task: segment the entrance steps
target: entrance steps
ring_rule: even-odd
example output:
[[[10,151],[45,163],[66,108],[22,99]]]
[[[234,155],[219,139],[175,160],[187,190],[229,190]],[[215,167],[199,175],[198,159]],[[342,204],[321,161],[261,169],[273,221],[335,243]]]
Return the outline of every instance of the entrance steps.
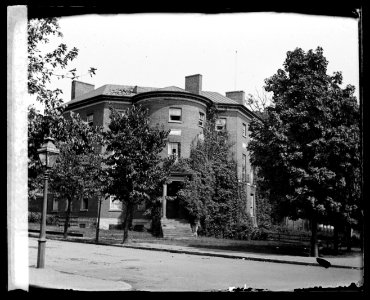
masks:
[[[175,239],[182,239],[195,238],[195,237],[192,231],[190,223],[186,220],[180,219],[165,219],[161,218],[161,223],[163,235],[164,238]]]

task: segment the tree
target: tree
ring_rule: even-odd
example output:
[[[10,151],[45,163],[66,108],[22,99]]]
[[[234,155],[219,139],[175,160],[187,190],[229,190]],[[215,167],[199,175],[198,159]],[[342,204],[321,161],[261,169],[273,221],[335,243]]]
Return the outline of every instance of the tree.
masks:
[[[258,114],[262,115],[265,113],[265,109],[269,106],[272,105],[271,101],[271,97],[264,91],[261,92],[261,93],[256,90],[256,95],[248,94],[245,104],[250,110]]]
[[[286,207],[286,215],[294,219],[301,218],[310,218],[311,230],[311,256],[318,256],[317,231],[318,222],[336,219],[338,221],[353,215],[360,206],[359,175],[359,114],[357,101],[353,95],[354,87],[349,85],[344,89],[340,87],[342,80],[341,72],[337,72],[330,76],[326,74],[328,62],[323,55],[323,49],[319,46],[316,51],[310,50],[306,53],[300,48],[287,52],[287,57],[284,63],[284,70],[279,69],[276,74],[265,80],[267,92],[273,92],[272,100],[274,105],[266,108],[266,117],[261,120],[254,120],[250,123],[251,141],[248,146],[251,156],[251,163],[257,167],[258,175],[269,187],[272,201]]]
[[[215,107],[210,107],[207,112],[207,121],[203,131],[203,138],[198,140],[191,150],[190,157],[181,161],[181,164],[173,166],[179,169],[184,170],[193,174],[192,179],[187,181],[184,188],[177,193],[181,201],[189,213],[191,223],[195,224],[200,221],[203,232],[207,235],[221,237],[236,238],[244,229],[244,233],[250,226],[250,221],[246,213],[246,196],[243,190],[239,189],[238,183],[236,162],[232,159],[231,146],[227,131],[215,131],[215,124],[217,116]]]
[[[64,71],[70,62],[78,56],[78,48],[69,49],[64,43],[59,44],[56,49],[49,52],[39,49],[44,44],[48,44],[51,38],[57,38],[62,36],[57,18],[48,18],[46,19],[31,19],[28,23],[28,91],[30,95],[36,96],[36,100],[44,106],[43,113],[38,112],[33,106],[29,107],[28,116],[28,156],[29,160],[28,169],[29,197],[36,197],[37,193],[43,188],[41,178],[43,171],[38,161],[37,149],[41,146],[46,136],[55,138],[57,146],[61,148],[61,152],[58,164],[51,176],[54,190],[59,196],[64,195],[68,200],[68,207],[81,191],[87,191],[86,186],[82,190],[79,182],[84,181],[85,186],[92,180],[91,167],[83,163],[87,158],[90,163],[99,160],[94,148],[99,142],[101,128],[90,127],[82,121],[78,115],[72,114],[65,118],[61,89],[49,89],[53,78],[64,78],[73,79],[78,78],[76,69]],[[65,229],[65,236],[67,232],[70,209],[68,208]],[[91,76],[95,74],[96,68],[91,68],[88,72]]]
[[[93,127],[84,122],[77,116],[70,114],[74,117],[65,121],[65,131],[69,134],[67,138],[61,139],[57,142],[60,152],[56,165],[51,171],[51,187],[55,197],[60,201],[65,199],[67,204],[64,231],[64,237],[67,238],[72,203],[80,203],[83,197],[90,198],[100,196],[104,193],[104,185],[105,179],[101,164],[102,160],[99,154],[102,143],[102,127],[97,126]]]
[[[163,167],[164,159],[160,158],[160,153],[166,145],[169,131],[157,126],[151,126],[147,108],[133,105],[122,114],[118,112],[112,107],[110,107],[111,115],[110,114],[111,121],[108,127],[109,130],[104,135],[107,148],[106,157],[104,162],[107,167],[109,178],[106,192],[114,196],[124,203],[125,209],[123,224],[124,233],[123,237],[124,244],[128,237],[129,222],[133,215],[135,206],[146,201],[157,201],[152,198],[159,184],[165,182],[167,174]]]

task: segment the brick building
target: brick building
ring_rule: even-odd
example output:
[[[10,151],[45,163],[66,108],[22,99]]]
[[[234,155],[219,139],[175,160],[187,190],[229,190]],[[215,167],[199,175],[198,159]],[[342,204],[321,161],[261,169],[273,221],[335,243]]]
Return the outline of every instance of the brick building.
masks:
[[[253,182],[253,173],[249,160],[249,155],[246,148],[249,140],[248,124],[255,115],[244,105],[245,95],[243,91],[227,92],[225,96],[216,92],[202,91],[202,75],[197,74],[185,77],[185,89],[173,86],[163,88],[117,85],[105,85],[95,89],[94,85],[73,80],[72,85],[71,101],[66,103],[66,114],[70,111],[77,113],[90,124],[107,127],[109,123],[109,105],[113,105],[118,110],[123,110],[134,104],[141,104],[149,109],[150,123],[162,125],[171,132],[168,137],[168,145],[163,150],[161,155],[166,156],[173,154],[183,157],[189,157],[191,145],[202,133],[205,120],[207,107],[213,103],[216,105],[219,115],[216,126],[217,130],[227,130],[233,143],[232,152],[237,163],[240,187],[247,190],[247,206],[255,224],[255,186]],[[171,184],[163,186],[162,213],[164,222],[169,219],[181,219],[183,215],[176,200],[166,200],[165,195],[174,195],[179,185],[185,178],[185,174],[171,174]],[[109,196],[106,200],[101,202],[100,227],[105,229],[122,223],[122,205],[114,200],[114,196]],[[97,199],[87,199],[81,198],[81,203],[72,207],[73,214],[78,215],[81,227],[96,222],[99,207]],[[149,227],[150,221],[141,214],[145,208],[138,206],[134,217],[133,224],[142,224]],[[47,211],[57,213],[65,210],[65,204],[51,199]]]

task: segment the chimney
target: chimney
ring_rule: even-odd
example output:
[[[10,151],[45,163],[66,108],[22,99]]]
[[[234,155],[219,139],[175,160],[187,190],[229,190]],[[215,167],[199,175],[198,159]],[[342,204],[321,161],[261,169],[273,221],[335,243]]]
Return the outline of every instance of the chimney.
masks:
[[[244,105],[245,101],[245,92],[243,91],[233,91],[229,92],[226,92],[226,97],[227,97],[236,101],[240,104]]]
[[[93,90],[94,90],[95,86],[91,84],[86,83],[74,80],[72,82],[71,96],[71,100],[72,100],[84,94]]]
[[[202,90],[202,75],[200,74],[197,74],[195,75],[186,76],[185,79],[185,90],[192,93],[196,94],[200,94],[200,93]]]

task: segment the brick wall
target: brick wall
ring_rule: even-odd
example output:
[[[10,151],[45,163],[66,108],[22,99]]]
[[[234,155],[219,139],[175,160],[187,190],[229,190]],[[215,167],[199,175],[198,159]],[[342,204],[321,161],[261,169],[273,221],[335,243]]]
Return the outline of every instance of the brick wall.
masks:
[[[191,145],[194,141],[198,134],[202,132],[202,127],[198,126],[199,118],[199,110],[205,114],[206,114],[206,106],[199,102],[188,101],[184,99],[167,98],[157,98],[149,99],[145,101],[141,101],[142,105],[149,108],[150,123],[154,126],[157,124],[161,125],[163,124],[165,130],[181,130],[181,135],[169,135],[168,140],[170,142],[181,142],[181,157],[189,158]],[[169,107],[182,108],[182,117],[181,122],[173,122],[169,121]],[[165,158],[168,154],[167,147],[164,148],[161,154]]]
[[[72,80],[71,96],[71,100],[72,100],[84,94],[93,90],[94,90],[95,86],[91,84],[86,83],[74,80],[73,82]]]

